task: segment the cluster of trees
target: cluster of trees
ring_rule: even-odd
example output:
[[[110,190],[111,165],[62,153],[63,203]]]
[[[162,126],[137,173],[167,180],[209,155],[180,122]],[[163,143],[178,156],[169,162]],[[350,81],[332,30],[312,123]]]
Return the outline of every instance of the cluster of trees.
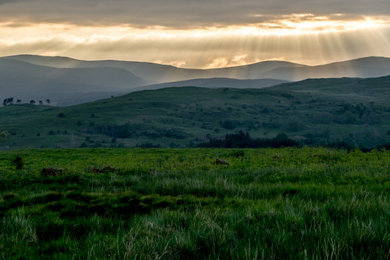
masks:
[[[242,130],[237,133],[233,134],[228,134],[222,139],[211,139],[207,142],[199,144],[198,147],[217,148],[260,148],[271,147],[275,148],[284,147],[297,147],[301,145],[298,142],[289,138],[286,134],[282,133],[273,138],[256,138],[258,139],[251,138],[248,132],[244,133]]]
[[[122,125],[99,125],[88,129],[88,133],[93,134],[103,134],[115,138],[131,138],[135,136],[144,136],[153,139],[162,138],[166,138],[183,139],[187,136],[187,133],[180,129],[176,128],[159,128],[148,125],[136,124],[127,123]]]
[[[12,97],[10,98],[5,98],[3,101],[3,106],[6,106],[14,104],[14,98]],[[16,102],[19,104],[21,103],[21,101],[19,98]]]
[[[14,97],[9,97],[11,98],[5,98],[3,101],[3,106],[7,106],[11,105],[16,104],[22,104],[22,100],[21,99],[17,99],[15,104],[15,101]],[[31,100],[30,99],[29,104],[34,105],[38,103],[35,100]],[[51,100],[50,99],[46,99],[46,104],[51,104]],[[39,106],[40,105],[42,105],[45,103],[41,100],[38,101]]]

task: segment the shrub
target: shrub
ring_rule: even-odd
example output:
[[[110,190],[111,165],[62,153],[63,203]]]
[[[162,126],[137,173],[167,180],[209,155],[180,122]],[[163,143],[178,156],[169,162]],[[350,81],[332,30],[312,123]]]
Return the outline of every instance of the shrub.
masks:
[[[23,169],[24,165],[24,160],[22,156],[18,155],[13,161],[13,163],[18,170]]]
[[[220,122],[220,126],[226,129],[232,130],[233,129],[238,128],[236,127],[240,126],[240,122],[236,120],[225,120]]]

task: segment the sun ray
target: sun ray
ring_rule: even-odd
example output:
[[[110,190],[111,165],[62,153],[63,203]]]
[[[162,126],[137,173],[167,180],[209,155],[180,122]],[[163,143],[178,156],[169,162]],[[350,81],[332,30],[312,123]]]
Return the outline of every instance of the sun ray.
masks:
[[[79,26],[68,24],[20,24],[16,26],[9,22],[0,24],[0,55],[9,55],[23,53],[69,56],[86,60],[97,59],[118,59],[148,61],[153,62],[158,61],[162,63],[185,67],[212,68],[218,67],[242,65],[264,60],[277,59],[288,60],[300,63],[313,64],[325,63],[349,58],[373,55],[390,56],[389,44],[390,40],[390,33],[389,20],[382,17],[364,17],[357,19],[345,19],[341,16],[317,16],[310,14],[292,14],[283,16],[278,19],[255,24],[224,26],[216,26],[188,29],[180,29],[161,27],[155,27],[136,28],[129,25],[103,26]],[[359,38],[359,44],[352,42]]]

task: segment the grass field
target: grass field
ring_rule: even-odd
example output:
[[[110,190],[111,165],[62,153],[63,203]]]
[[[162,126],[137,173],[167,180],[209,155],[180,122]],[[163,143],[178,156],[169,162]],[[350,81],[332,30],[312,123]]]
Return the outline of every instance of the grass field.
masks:
[[[318,148],[284,149],[227,150],[223,149],[87,149],[65,150],[25,150],[0,152],[0,257],[6,259],[222,259],[390,259],[390,151],[374,151],[367,153]]]

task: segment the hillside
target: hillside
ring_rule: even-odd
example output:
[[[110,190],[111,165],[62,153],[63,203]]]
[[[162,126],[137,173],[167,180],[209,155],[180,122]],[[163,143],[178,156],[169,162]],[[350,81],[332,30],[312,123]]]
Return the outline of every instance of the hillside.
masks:
[[[72,59],[65,57],[52,57],[28,55],[20,55],[16,56],[6,57],[8,59],[13,59],[40,65],[61,68],[70,68],[109,67],[125,69],[133,73],[146,81],[148,85],[202,78],[226,78],[249,79],[270,78],[265,76],[268,71],[278,68],[283,68],[290,67],[292,68],[305,66],[283,61],[269,61],[243,66],[215,69],[204,70],[202,69],[189,69],[179,68],[172,66],[145,62],[123,61],[108,60],[100,61],[84,61]]]
[[[62,57],[51,57],[27,55],[13,56],[6,58],[13,59],[40,65],[62,68],[68,68],[109,67],[125,69],[133,73],[144,80],[148,85],[155,84],[201,78],[225,78],[248,79],[276,79],[290,81],[296,81],[313,78],[361,77],[361,78],[385,76],[390,74],[390,58],[378,57],[369,57],[315,66],[310,66],[282,61],[267,61],[241,66],[216,69],[186,69],[165,65],[143,62],[116,61],[112,60],[100,61],[83,61]]]
[[[329,78],[352,77],[368,78],[369,77],[378,77],[385,76],[390,74],[390,58],[378,57],[367,57],[364,58],[328,64],[316,66],[311,66],[291,68],[276,68],[273,70],[268,72],[267,75],[270,78],[281,78],[292,81],[296,81],[311,78]]]
[[[12,97],[16,100],[22,100],[22,103],[27,103],[31,100],[45,100],[50,99],[52,104],[63,106],[85,103],[112,96],[117,96],[140,90],[165,88],[170,87],[193,86],[211,88],[263,88],[277,85],[284,82],[302,80],[310,78],[367,77],[378,77],[390,74],[390,58],[371,57],[317,66],[309,66],[281,61],[268,61],[242,66],[203,70],[199,69],[186,69],[165,65],[143,62],[136,62],[108,60],[104,61],[84,61],[63,57],[51,57],[28,55],[19,55],[0,58],[0,100]]]
[[[264,88],[278,85],[284,83],[288,82],[283,80],[265,79],[243,80],[228,78],[206,78],[204,79],[197,79],[181,81],[164,83],[146,86],[139,87],[132,90],[132,92],[136,91],[145,90],[152,90],[173,87],[187,87],[192,86],[206,88],[236,88],[240,89],[249,88]]]
[[[390,141],[390,77],[363,79],[322,79],[283,84],[275,87],[260,89],[211,89],[191,87],[183,88],[168,88],[157,90],[135,92],[127,95],[64,108],[41,106],[19,105],[0,108],[0,128],[9,132],[9,139],[1,146],[11,148],[34,147],[124,146],[153,145],[168,147],[183,147],[195,145],[214,137],[221,137],[228,133],[233,133],[240,130],[247,131],[254,137],[273,137],[282,132],[306,144],[326,144],[343,141],[355,146],[370,147]]]
[[[11,97],[16,99],[20,99],[24,102],[28,102],[32,99],[36,101],[50,99],[58,105],[64,105],[82,103],[108,97],[114,95],[128,93],[131,87],[143,85],[144,81],[128,71],[118,68],[55,68],[42,66],[14,60],[0,59],[0,99]]]

